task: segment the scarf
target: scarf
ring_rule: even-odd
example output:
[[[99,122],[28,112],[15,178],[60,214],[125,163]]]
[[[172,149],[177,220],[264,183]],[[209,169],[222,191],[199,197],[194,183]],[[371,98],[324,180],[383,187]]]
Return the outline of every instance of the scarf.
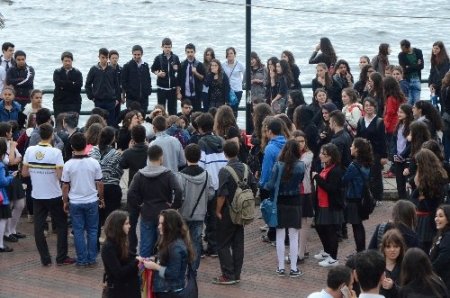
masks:
[[[329,196],[328,194],[322,187],[318,186],[317,188],[318,206],[322,208],[328,208],[329,206]],[[322,179],[326,180],[329,173],[335,166],[334,164],[324,168],[319,175]]]

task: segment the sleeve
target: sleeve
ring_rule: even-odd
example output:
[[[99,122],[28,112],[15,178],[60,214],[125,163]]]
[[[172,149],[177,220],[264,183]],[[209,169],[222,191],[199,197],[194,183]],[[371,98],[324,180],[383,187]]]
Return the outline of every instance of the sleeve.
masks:
[[[183,148],[181,144],[181,142],[178,142],[179,147],[178,154],[178,166],[179,168],[185,166],[186,164],[186,160]]]
[[[386,103],[385,116],[383,120],[384,120],[385,128],[387,133],[392,133],[395,129],[395,119],[397,114],[397,110],[395,108],[395,101],[396,99],[390,96],[387,100]]]
[[[138,274],[138,268],[137,264],[138,264],[137,260],[130,258],[128,263],[122,265],[120,261],[117,256],[117,252],[113,245],[105,245],[101,251],[101,255],[105,268],[107,268],[107,272],[112,275],[115,280],[123,280],[128,278],[129,276]]]
[[[338,170],[335,169],[331,170],[327,178],[327,180],[325,180],[317,174],[314,178],[319,186],[325,190],[328,194],[332,196],[340,192],[341,190],[341,176]]]
[[[221,169],[220,169],[218,177],[219,183],[218,189],[217,192],[217,196],[229,197],[230,193],[229,192],[229,185],[230,177],[232,180],[232,178],[227,169],[225,167]]]
[[[321,62],[323,62],[321,58],[321,54],[318,54],[318,51],[313,51],[313,52],[310,58],[309,59],[309,64],[317,64]]]
[[[288,93],[288,88],[286,80],[285,76],[281,77],[279,83],[280,81],[280,86],[278,92],[279,90],[278,94],[282,97],[286,97]]]
[[[362,116],[362,114],[361,110],[357,104],[356,107],[355,105],[350,113],[349,112],[350,117],[348,118],[348,122],[351,127],[355,129],[357,128],[357,124],[359,120]]]
[[[439,252],[436,258],[432,261],[432,265],[434,270],[439,275],[447,271],[450,265],[450,238],[448,234],[448,233],[442,237],[441,241],[439,245]]]
[[[368,246],[368,249],[373,249],[378,250],[378,245],[377,241],[379,228],[380,228],[380,224],[378,224],[373,234],[372,235],[371,239]]]
[[[65,183],[69,183],[71,182],[70,178],[70,174],[69,170],[70,164],[68,163],[67,162],[63,168],[63,170],[61,178],[61,182]]]
[[[382,120],[378,120],[377,127],[376,126],[378,137],[380,142],[379,146],[380,154],[381,158],[387,158],[387,154],[386,137],[386,132],[384,124]]]
[[[265,183],[266,184],[270,177],[272,169],[272,167],[276,158],[271,150],[266,150],[266,151],[263,158],[261,173],[260,179],[259,183],[260,187],[264,187]]]
[[[93,94],[93,86],[92,86],[94,79],[94,73],[95,71],[93,67],[89,70],[85,84],[85,88],[88,99],[92,100],[94,99]]]
[[[100,160],[101,157],[100,152],[97,146],[93,146],[91,150],[88,155],[93,158],[97,160],[97,161],[101,161]]]
[[[345,186],[346,185],[353,180],[356,176],[358,170],[357,170],[356,166],[352,163],[351,163],[344,174],[342,178],[342,182]]]
[[[179,182],[175,174],[171,172],[170,175],[170,186],[174,193],[174,200],[172,204],[172,208],[174,209],[178,209],[181,207],[182,203],[182,201],[183,191]]]
[[[151,72],[153,72],[153,73],[161,69],[160,61],[159,56],[158,54],[154,59],[153,63],[151,67]]]
[[[265,182],[264,189],[271,191],[275,189],[278,176],[279,168],[278,164],[276,162],[274,166],[273,166],[270,178],[266,184]]]
[[[10,175],[6,176],[5,173],[6,173],[4,165],[1,165],[0,170],[0,187],[5,187],[11,184],[13,178],[14,177]]]
[[[175,243],[173,248],[169,249],[169,259],[168,257],[169,262],[168,262],[167,266],[161,266],[161,268],[158,273],[161,278],[165,279],[169,279],[173,280],[178,278],[180,274],[180,269],[185,252],[180,249]]]
[[[53,138],[54,142],[54,147],[62,151],[63,149],[64,151],[64,143],[60,137],[55,133],[54,134]]]
[[[95,176],[95,180],[100,181],[98,180],[102,180],[103,176],[102,172],[101,167],[98,161],[96,161]]]
[[[122,157],[120,160],[120,164],[119,164],[122,169],[128,169],[129,167],[129,163],[128,158],[129,152],[128,150],[130,149],[128,149],[123,152]]]
[[[55,89],[64,89],[65,85],[66,82],[61,79],[59,75],[59,69],[55,69],[53,75],[53,81],[55,85]]]
[[[122,87],[125,92],[127,92],[129,85],[129,63],[127,63],[123,66],[121,74],[121,81]]]
[[[63,151],[59,150],[57,151],[56,162],[56,167],[59,168],[63,168],[64,164],[64,162],[62,152]]]
[[[143,201],[143,197],[141,195],[140,191],[140,187],[141,181],[140,183],[141,177],[141,175],[138,171],[133,178],[130,185],[128,190],[127,197],[128,206],[131,210],[135,210],[135,211],[139,210],[139,208]]]
[[[6,76],[6,83],[7,85],[11,85],[16,86],[17,84],[18,83],[24,79],[25,78],[18,78],[15,73],[16,71],[14,67],[12,67],[8,69]]]

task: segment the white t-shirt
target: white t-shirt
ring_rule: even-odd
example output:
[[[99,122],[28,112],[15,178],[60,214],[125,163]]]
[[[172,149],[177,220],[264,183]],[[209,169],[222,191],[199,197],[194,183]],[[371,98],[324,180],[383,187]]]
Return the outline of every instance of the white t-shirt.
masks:
[[[64,183],[70,183],[69,199],[71,204],[85,204],[94,202],[98,200],[97,195],[96,181],[102,181],[102,173],[100,165],[98,161],[91,157],[78,158],[74,156],[65,163],[63,170],[61,181]]]
[[[242,91],[242,86],[243,78],[245,71],[245,66],[240,62],[236,60],[234,65],[229,65],[227,60],[221,64],[225,73],[228,77],[230,82],[230,86],[233,91],[237,92]]]
[[[316,292],[312,293],[307,297],[310,298],[332,298],[334,297],[329,294],[323,289],[321,292]]]
[[[10,145],[10,141],[8,141],[7,144],[7,151],[5,155],[4,154],[3,162],[5,165],[9,165],[10,159],[9,160]],[[15,148],[15,152],[16,160],[18,157],[22,157],[20,153],[17,149],[18,148]]]
[[[31,194],[34,199],[50,199],[60,197],[62,196],[62,192],[58,178],[56,175],[56,168],[63,168],[64,164],[63,158],[61,150],[52,147],[51,145],[41,143],[37,145],[28,147],[24,156],[24,165],[28,166],[32,185],[32,192]]]

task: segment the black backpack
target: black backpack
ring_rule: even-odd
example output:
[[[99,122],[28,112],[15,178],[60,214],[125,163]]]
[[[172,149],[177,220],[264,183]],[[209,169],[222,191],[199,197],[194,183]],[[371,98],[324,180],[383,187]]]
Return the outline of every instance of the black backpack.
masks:
[[[361,200],[360,204],[358,206],[358,211],[359,215],[362,220],[366,220],[370,217],[368,216],[373,213],[376,203],[376,202],[371,192],[369,185],[369,179],[366,179],[363,174],[361,169],[360,166],[355,163],[353,163],[358,170],[363,180],[363,184]]]

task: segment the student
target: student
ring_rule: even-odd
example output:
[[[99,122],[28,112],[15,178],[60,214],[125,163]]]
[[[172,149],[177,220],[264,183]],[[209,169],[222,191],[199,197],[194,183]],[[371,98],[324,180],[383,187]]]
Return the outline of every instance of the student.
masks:
[[[53,101],[53,108],[55,119],[60,113],[67,112],[73,112],[80,113],[82,100],[81,95],[81,90],[83,83],[82,73],[76,68],[72,67],[73,55],[71,52],[63,52],[61,55],[62,67],[55,70],[53,74],[53,81],[55,85]]]
[[[62,190],[63,194],[64,210],[66,213],[70,213],[75,245],[77,256],[76,266],[96,265],[97,252],[97,240],[98,236],[97,232],[99,219],[99,213],[97,209],[105,207],[104,193],[103,192],[102,172],[99,162],[83,153],[86,145],[86,137],[81,133],[76,133],[70,138],[70,143],[74,151],[71,159],[65,163],[61,179],[63,185]]]
[[[369,93],[368,95],[376,101],[378,109],[377,110],[377,115],[382,118],[385,114],[384,110],[385,108],[385,102],[386,100],[383,87],[383,78],[381,74],[376,72],[374,72],[369,75],[367,83]]]
[[[390,65],[388,56],[389,56],[391,51],[390,48],[389,44],[385,43],[381,43],[379,46],[379,51],[377,55],[373,58],[370,64],[373,65],[375,71],[379,73],[383,76],[385,75],[385,71],[386,67]]]
[[[396,229],[391,229],[384,234],[380,248],[380,252],[383,254],[386,263],[385,276],[380,289],[380,294],[384,295],[387,298],[394,298],[398,297],[398,293],[400,281],[401,270],[401,266],[404,255],[407,249],[402,236],[400,232]]]
[[[2,45],[2,54],[0,57],[0,65],[6,72],[12,67],[16,65],[16,63],[14,59],[14,51],[15,45],[10,42],[4,42]]]
[[[127,112],[123,120],[122,125],[117,134],[117,147],[118,149],[123,151],[127,149],[128,149],[131,139],[131,131],[134,126],[141,124],[140,119],[142,116],[139,111],[135,110],[130,110],[132,111]]]
[[[30,93],[34,88],[34,80],[35,72],[33,67],[27,65],[26,60],[26,55],[24,51],[19,51],[14,52],[14,58],[16,65],[8,69],[6,79],[6,85],[11,85],[14,87],[16,99],[21,106],[21,110],[23,110],[26,104],[30,102]]]
[[[118,79],[114,69],[108,64],[108,57],[109,51],[105,48],[101,48],[99,51],[99,62],[90,68],[86,81],[85,86],[87,96],[90,100],[94,101],[95,107],[99,107],[108,111],[108,117],[107,122],[109,126],[113,126],[116,124],[115,115],[115,107],[120,102],[116,99],[119,86]]]
[[[131,135],[132,139],[130,147],[122,153],[122,156],[119,164],[122,169],[129,169],[128,186],[129,187],[132,181],[134,176],[138,171],[146,166],[147,162],[147,154],[148,146],[145,140],[146,132],[145,128],[141,125],[135,125],[131,130]],[[128,233],[129,241],[129,247],[130,251],[135,253],[138,241],[136,234],[136,228],[138,220],[139,214],[131,211],[133,210],[129,210],[129,214],[130,232]]]
[[[450,259],[449,255],[450,239],[449,231],[450,223],[449,221],[450,217],[450,205],[442,205],[437,208],[435,216],[435,220],[436,228],[438,232],[432,247],[430,251],[430,257],[434,271],[440,276],[447,287],[447,290],[450,286],[450,274],[448,270]]]
[[[392,72],[392,76],[396,79],[399,84],[402,91],[405,96],[405,97],[408,102],[408,104],[412,105],[411,104],[409,100],[409,86],[408,82],[404,79],[403,74],[403,68],[400,66],[394,66]]]
[[[297,90],[301,91],[301,84],[299,78],[301,72],[299,68],[296,63],[295,65],[295,60],[294,56],[292,52],[287,50],[284,50],[281,55],[281,60],[285,60],[289,65],[290,71],[291,69],[293,79],[293,83],[292,90]],[[252,91],[252,97],[254,94],[252,89]]]
[[[362,291],[359,297],[362,298],[382,298],[385,296],[379,295],[379,291],[382,283],[385,277],[385,273],[386,263],[382,255],[377,251],[373,250],[370,250],[359,253],[356,257],[355,264],[356,278],[360,285]]]
[[[64,163],[61,150],[51,147],[53,135],[53,128],[49,123],[44,123],[39,128],[40,143],[36,145],[28,147],[24,155],[22,171],[22,176],[31,178],[34,218],[34,234],[36,245],[40,255],[42,266],[50,266],[52,262],[44,234],[44,225],[49,212],[55,224],[57,233],[57,254],[56,261],[58,265],[69,265],[75,263],[74,259],[68,257],[67,228],[67,216],[64,212],[63,208],[62,193],[60,182]]]
[[[132,59],[123,66],[121,77],[122,88],[126,95],[126,103],[128,108],[133,101],[138,101],[145,115],[147,113],[148,105],[148,98],[152,91],[150,72],[149,66],[146,62],[142,62],[143,50],[140,45],[134,45],[132,48]]]
[[[309,64],[314,64],[325,63],[327,67],[328,68],[329,68],[333,67],[337,60],[336,54],[334,49],[329,38],[325,37],[322,37],[319,44],[317,44],[309,60]],[[319,53],[319,49],[320,51],[322,53]]]
[[[5,235],[5,231],[8,220],[11,216],[11,211],[7,193],[6,188],[9,184],[10,185],[13,179],[13,175],[5,175],[8,173],[5,168],[5,164],[3,163],[3,159],[7,151],[7,142],[5,138],[0,138],[0,189],[3,199],[2,203],[0,205],[0,253],[7,252],[11,252],[14,250],[3,243]]]
[[[347,168],[352,160],[351,155],[350,148],[352,144],[352,139],[348,132],[344,129],[345,121],[345,115],[341,111],[337,110],[330,113],[330,121],[329,119],[330,128],[333,132],[330,142],[331,143],[336,145],[340,151],[341,161],[341,165],[345,168]]]
[[[326,64],[324,63],[319,63],[316,67],[316,77],[312,81],[312,89],[314,93],[318,88],[324,88],[327,93],[327,97],[341,110],[343,106],[341,97],[342,87],[333,78],[330,74]]]
[[[119,101],[119,104],[116,105],[115,111],[117,123],[119,123],[119,118],[121,110],[121,105],[126,102],[125,101],[125,92],[123,91],[121,79],[122,70],[123,68],[118,63],[119,58],[119,54],[118,51],[114,50],[110,50],[108,55],[109,59],[109,64],[114,70],[116,74],[119,84],[119,88],[117,91],[116,97]]]
[[[405,74],[405,78],[409,84],[408,103],[412,105],[416,103],[416,101],[420,100],[421,84],[421,71],[424,67],[424,61],[422,52],[420,49],[411,47],[411,43],[405,39],[400,42],[401,51],[398,55],[399,64],[403,69],[403,73]]]
[[[343,59],[341,59],[336,62],[335,67],[335,74],[333,75],[333,79],[340,85],[342,89],[345,88],[353,87],[353,75],[351,74],[350,67],[347,61]]]
[[[127,240],[127,236],[130,230],[130,223],[126,211],[116,210],[109,215],[105,222],[104,231],[106,238],[105,242],[102,248],[101,255],[105,270],[105,279],[107,290],[107,297],[120,297],[141,298],[139,283],[138,270],[138,263],[133,252],[129,248]]]
[[[161,47],[164,52],[155,57],[154,61],[151,67],[151,71],[157,76],[157,85],[158,89],[157,94],[158,103],[168,110],[169,115],[175,115],[177,112],[177,103],[176,94],[177,78],[180,67],[180,61],[177,55],[173,54],[172,49],[172,41],[168,38],[163,38]]]
[[[327,275],[327,287],[320,292],[311,293],[307,298],[319,298],[342,297],[347,297],[349,298],[356,297],[355,293],[351,290],[352,286],[352,273],[350,268],[346,266],[340,265],[330,269]],[[343,292],[352,294],[352,296],[343,296]]]
[[[210,62],[208,74],[205,79],[205,86],[208,87],[208,97],[209,107],[212,108],[212,107],[217,108],[229,102],[230,86],[229,78],[224,73],[222,65],[219,60],[214,59]]]
[[[203,64],[205,71],[205,77],[209,72],[210,68],[210,64],[213,59],[215,59],[215,54],[213,49],[209,47],[204,50],[203,59]],[[202,112],[206,112],[209,110],[208,91],[209,88],[203,82],[202,93],[202,98],[203,108]]]
[[[231,89],[235,94],[238,100],[237,105],[231,106],[236,118],[238,114],[237,111],[243,94],[242,87],[243,78],[245,71],[245,66],[240,62],[236,59],[236,51],[234,47],[228,47],[226,50],[226,61],[222,63],[222,67],[224,72],[229,79],[229,84]]]
[[[35,113],[42,108],[46,108],[50,110],[50,107],[49,107],[42,103],[43,95],[42,91],[38,89],[35,89],[31,91],[30,96],[31,102],[24,107],[23,113],[27,119],[31,113]]]
[[[221,275],[213,279],[213,284],[230,285],[235,284],[240,282],[244,255],[244,226],[232,223],[230,216],[229,207],[233,200],[237,187],[236,183],[230,172],[226,168],[222,168],[219,173],[219,188],[217,192],[217,204],[216,208],[217,224],[217,229],[218,251],[221,270]],[[239,149],[237,144],[232,141],[227,141],[224,146],[224,152],[228,161],[227,166],[232,167],[241,180],[246,167],[248,171],[248,166],[240,162],[237,158]],[[247,184],[252,190],[256,194],[256,182],[251,172],[249,172]]]
[[[177,98],[178,100],[187,99],[191,101],[193,109],[193,111],[201,111],[201,104],[202,106],[201,98],[204,76],[205,78],[205,70],[202,63],[195,58],[196,49],[194,44],[190,43],[185,46],[186,61],[185,59],[181,64],[180,69],[179,75],[178,73]]]
[[[128,202],[128,207],[131,212],[139,212],[141,217],[140,228],[140,251],[139,255],[143,257],[150,257],[153,253],[158,234],[158,217],[161,211],[168,208],[178,209],[181,205],[182,191],[174,173],[170,170],[162,166],[163,162],[163,149],[157,145],[153,145],[148,150],[148,157],[149,161],[148,165],[136,173],[130,185],[127,196]]]
[[[63,121],[63,126],[65,130],[67,133],[67,139],[65,143],[64,144],[63,157],[66,163],[71,157],[72,159],[72,154],[73,150],[71,147],[70,140],[74,133],[79,132],[78,123],[78,114],[75,112],[68,112],[67,114],[66,112]]]
[[[11,87],[7,86],[8,87],[3,88],[2,95],[3,100],[1,101],[0,102],[0,122],[6,122],[12,120],[18,121],[19,120],[19,116],[21,113],[21,108],[20,104],[15,101],[15,94],[16,94],[15,90]]]
[[[52,120],[52,116],[50,110],[45,108],[41,108],[36,114],[36,126],[30,136],[29,141],[29,146],[33,146],[38,145],[41,140],[40,133],[40,126],[43,124],[50,124],[51,126]],[[54,147],[63,150],[64,146],[64,142],[61,139],[57,134],[55,131],[51,140]]]
[[[187,166],[178,174],[179,182],[183,191],[183,201],[182,206],[179,211],[188,226],[193,246],[195,250],[195,257],[193,261],[192,268],[196,274],[200,264],[200,257],[202,253],[203,244],[202,243],[202,234],[204,221],[207,210],[208,201],[214,198],[215,191],[212,185],[212,180],[207,171],[202,168],[198,165],[200,159],[201,153],[200,147],[196,144],[189,144],[184,150],[187,162]]]
[[[450,69],[450,61],[444,43],[441,41],[437,41],[432,45],[431,62],[430,73],[428,79],[428,84],[430,88],[430,91],[434,92],[436,96],[440,99],[441,97],[441,89],[442,81],[445,75]]]
[[[359,120],[363,114],[363,108],[359,100],[359,96],[357,91],[351,88],[344,88],[342,92],[342,99],[344,106],[342,110],[345,116],[345,122],[346,122],[345,126],[348,132],[354,137],[356,134],[357,124]]]
[[[162,116],[158,116],[153,119],[152,123],[156,137],[155,140],[150,143],[149,146],[159,145],[162,148],[164,148],[164,154],[163,165],[170,170],[175,173],[182,167],[185,166],[186,162],[183,151],[183,147],[178,139],[169,135],[165,132],[167,128],[167,123],[166,119]]]

